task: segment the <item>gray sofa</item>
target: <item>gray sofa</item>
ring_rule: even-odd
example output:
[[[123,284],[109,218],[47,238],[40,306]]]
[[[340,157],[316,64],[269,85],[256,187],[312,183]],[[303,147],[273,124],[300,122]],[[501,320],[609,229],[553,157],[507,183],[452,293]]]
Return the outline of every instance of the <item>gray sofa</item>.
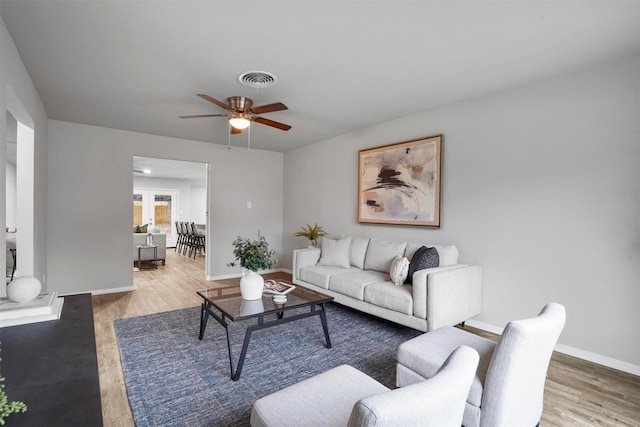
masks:
[[[166,233],[152,233],[151,234],[153,238],[153,244],[157,246],[157,254],[156,261],[162,261],[162,265],[165,265],[166,261]],[[138,259],[138,246],[146,245],[148,233],[133,233],[133,258],[134,266]],[[149,261],[154,259],[154,254],[153,250],[147,250],[143,249],[140,253],[140,259],[143,261]]]
[[[412,276],[412,284],[395,285],[391,280],[390,269],[396,255],[411,260],[414,254],[423,244],[382,240],[363,237],[348,237],[348,260],[342,260],[327,251],[321,258],[321,248],[310,248],[293,250],[293,283],[332,296],[336,302],[379,317],[422,331],[430,331],[440,327],[455,325],[481,313],[482,267],[478,265],[469,265],[458,262],[458,249],[453,245],[423,245],[436,247],[440,261],[438,267],[416,271]]]

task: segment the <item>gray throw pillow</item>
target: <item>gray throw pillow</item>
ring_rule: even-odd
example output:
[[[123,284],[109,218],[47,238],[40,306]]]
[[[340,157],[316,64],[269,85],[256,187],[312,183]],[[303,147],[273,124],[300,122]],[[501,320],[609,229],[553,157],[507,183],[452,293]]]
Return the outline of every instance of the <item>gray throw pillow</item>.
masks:
[[[337,240],[322,238],[321,256],[317,265],[322,265],[342,267],[346,269],[350,268],[349,252],[351,241],[351,236]]]
[[[417,271],[429,268],[434,268],[439,266],[439,255],[437,249],[434,247],[429,247],[423,246],[417,250],[411,260],[409,266],[407,278],[405,283],[412,284],[412,278],[413,274]]]

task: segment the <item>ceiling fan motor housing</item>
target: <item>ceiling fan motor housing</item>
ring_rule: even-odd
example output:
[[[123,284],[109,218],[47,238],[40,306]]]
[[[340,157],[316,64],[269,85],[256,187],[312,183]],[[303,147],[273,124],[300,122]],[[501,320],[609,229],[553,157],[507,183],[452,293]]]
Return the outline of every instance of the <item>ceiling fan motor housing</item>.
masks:
[[[234,111],[239,112],[248,112],[251,108],[254,102],[250,99],[242,96],[234,96],[227,98],[227,102]]]

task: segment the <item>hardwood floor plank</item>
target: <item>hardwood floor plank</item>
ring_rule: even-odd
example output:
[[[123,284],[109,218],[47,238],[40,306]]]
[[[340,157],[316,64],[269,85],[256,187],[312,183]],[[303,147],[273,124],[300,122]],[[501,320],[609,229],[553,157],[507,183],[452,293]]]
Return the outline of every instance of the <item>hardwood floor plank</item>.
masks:
[[[128,401],[113,321],[119,319],[197,306],[201,300],[196,294],[196,290],[238,284],[238,278],[213,282],[204,280],[204,257],[198,256],[195,260],[175,253],[172,249],[167,249],[167,263],[156,270],[134,272],[135,291],[115,294],[93,296],[94,322],[104,426],[129,427],[134,425]],[[550,364],[545,390],[544,411],[540,426],[640,426],[640,377],[629,374],[559,353],[554,353]],[[497,342],[497,335],[467,326],[464,329]],[[269,278],[290,280],[291,276],[285,273],[274,273],[264,276]]]

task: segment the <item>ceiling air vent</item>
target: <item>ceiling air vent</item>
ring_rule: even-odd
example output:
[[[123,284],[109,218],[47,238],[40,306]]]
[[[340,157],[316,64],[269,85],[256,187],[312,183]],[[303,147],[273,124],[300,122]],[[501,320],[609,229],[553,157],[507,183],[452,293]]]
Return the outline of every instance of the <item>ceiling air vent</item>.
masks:
[[[270,73],[263,71],[249,71],[240,75],[238,79],[241,84],[245,86],[259,89],[271,87],[276,85],[279,79],[274,75]]]

